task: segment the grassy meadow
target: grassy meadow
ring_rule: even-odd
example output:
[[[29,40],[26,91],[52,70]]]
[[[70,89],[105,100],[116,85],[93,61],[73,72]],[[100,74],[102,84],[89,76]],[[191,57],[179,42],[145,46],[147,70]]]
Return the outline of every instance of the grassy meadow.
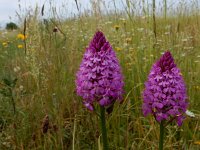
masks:
[[[192,0],[189,6],[182,3],[175,8],[171,8],[165,0],[160,5],[161,10],[160,14],[151,12],[152,5],[148,5],[143,1],[124,0],[123,10],[102,11],[103,7],[100,3],[94,3],[90,13],[86,11],[83,13],[65,20],[61,19],[52,8],[52,19],[41,19],[41,7],[32,8],[27,15],[19,14],[20,29],[13,31],[8,31],[4,30],[0,31],[0,150],[24,150],[28,149],[43,150],[102,150],[101,133],[99,126],[99,120],[96,114],[87,110],[82,103],[82,99],[76,95],[75,86],[75,75],[79,68],[85,49],[88,45],[94,34],[98,29],[103,32],[115,51],[120,63],[124,77],[125,83],[123,99],[123,104],[115,103],[112,114],[106,114],[109,146],[111,150],[157,150],[159,137],[159,125],[155,120],[153,116],[144,117],[141,110],[142,102],[142,93],[144,85],[152,65],[166,50],[170,50],[175,60],[175,62],[180,69],[187,87],[187,92],[189,104],[189,108],[196,116],[192,118],[187,116],[182,126],[178,127],[175,122],[167,126],[164,143],[165,150],[200,150],[200,144],[200,29],[200,14],[198,5]],[[19,34],[24,34],[25,31],[25,37],[20,37]],[[55,28],[58,32],[52,32]]]

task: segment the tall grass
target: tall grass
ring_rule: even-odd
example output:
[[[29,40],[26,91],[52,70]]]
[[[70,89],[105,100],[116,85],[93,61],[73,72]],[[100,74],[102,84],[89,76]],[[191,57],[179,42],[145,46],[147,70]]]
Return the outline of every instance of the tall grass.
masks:
[[[14,117],[12,104],[8,95],[2,94],[2,90],[8,88],[2,81],[0,87],[1,91],[0,100],[0,149],[71,149],[78,150],[101,149],[100,140],[101,135],[98,126],[98,119],[95,114],[86,110],[82,105],[81,98],[76,95],[75,90],[75,75],[78,69],[85,49],[92,37],[95,31],[99,29],[103,31],[116,52],[122,66],[125,82],[124,102],[121,104],[116,103],[111,114],[106,116],[107,121],[108,137],[110,149],[136,149],[140,150],[147,149],[158,149],[159,130],[157,124],[151,116],[144,118],[141,111],[141,107],[142,101],[141,94],[151,66],[161,55],[165,50],[170,50],[175,57],[175,61],[182,73],[187,86],[188,98],[190,105],[189,109],[196,114],[195,118],[187,117],[182,127],[178,128],[175,124],[171,124],[165,131],[165,138],[164,149],[199,149],[200,146],[193,143],[200,140],[199,111],[200,104],[199,100],[200,96],[200,52],[199,7],[190,7],[181,3],[174,8],[168,9],[167,0],[164,1],[164,16],[153,13],[149,1],[140,1],[128,0],[123,2],[123,11],[116,8],[115,11],[105,13],[101,11],[103,6],[101,1],[92,4],[93,8],[90,13],[86,11],[78,16],[72,17],[65,20],[58,18],[55,9],[51,19],[41,19],[41,11],[39,7],[29,10],[26,16],[26,55],[23,49],[18,49],[17,44],[21,42],[15,39],[16,33],[13,33],[6,41],[10,42],[7,47],[0,46],[0,76],[2,80],[5,79],[12,81],[17,78],[16,84],[12,89],[13,97],[16,104],[16,113]],[[23,20],[21,28],[18,32],[25,32]],[[58,32],[53,32],[54,27],[58,27]],[[155,39],[155,19],[156,21],[156,42]],[[4,42],[5,38],[0,37],[0,41]],[[21,68],[16,70],[16,67]]]

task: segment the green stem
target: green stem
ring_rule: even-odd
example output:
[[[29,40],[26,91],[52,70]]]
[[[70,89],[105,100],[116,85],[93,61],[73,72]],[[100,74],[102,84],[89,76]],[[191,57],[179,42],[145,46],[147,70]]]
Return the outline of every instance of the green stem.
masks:
[[[107,134],[106,127],[105,112],[105,108],[101,106],[100,107],[100,112],[101,126],[102,133],[103,143],[103,150],[108,150],[109,149],[108,146]]]
[[[9,90],[11,94],[11,100],[13,108],[13,112],[15,116],[16,113],[16,106],[15,101],[13,96],[13,92],[11,88],[9,88]]]
[[[156,25],[156,4],[155,0],[153,0],[152,4],[153,2],[153,30],[156,42],[157,42],[157,38]]]
[[[165,122],[161,121],[160,126],[160,135],[159,146],[159,150],[163,150],[164,134],[164,123]]]

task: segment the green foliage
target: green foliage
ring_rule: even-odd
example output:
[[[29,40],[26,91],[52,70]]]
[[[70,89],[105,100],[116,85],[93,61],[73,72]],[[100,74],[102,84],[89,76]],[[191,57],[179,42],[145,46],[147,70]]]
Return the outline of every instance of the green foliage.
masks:
[[[14,30],[18,29],[18,27],[15,23],[11,22],[6,24],[6,29],[9,30]]]

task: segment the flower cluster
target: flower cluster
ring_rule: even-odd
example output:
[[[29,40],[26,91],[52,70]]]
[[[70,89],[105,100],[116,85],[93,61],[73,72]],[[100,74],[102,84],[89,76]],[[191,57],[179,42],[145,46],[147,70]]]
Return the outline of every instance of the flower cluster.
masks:
[[[77,94],[83,98],[84,100],[84,105],[90,110],[94,110],[94,105],[93,107],[94,102],[98,102],[101,106],[109,106],[115,102],[117,100],[121,101],[122,97],[124,83],[123,82],[123,78],[121,73],[121,69],[117,59],[114,51],[102,32],[98,31],[94,36],[88,48],[86,48],[86,52],[85,53],[79,70],[76,76],[77,76],[76,83],[76,88]]]
[[[19,49],[23,48],[23,46],[24,45],[20,44],[17,46]]]
[[[186,90],[184,82],[179,69],[175,66],[174,60],[170,52],[168,51],[164,53],[164,54],[153,66],[148,77],[148,79],[146,83],[145,84],[145,89],[143,93],[143,113],[145,116],[149,114],[153,114],[155,118],[158,122],[160,122],[164,120],[171,121],[175,119],[176,120],[178,125],[181,126],[184,118],[184,114],[188,105],[186,101]]]
[[[17,35],[17,38],[23,40],[27,39],[26,38],[26,36],[25,35],[20,33],[20,34]]]
[[[8,43],[7,42],[3,42],[2,45],[3,47],[7,47],[8,45]]]

